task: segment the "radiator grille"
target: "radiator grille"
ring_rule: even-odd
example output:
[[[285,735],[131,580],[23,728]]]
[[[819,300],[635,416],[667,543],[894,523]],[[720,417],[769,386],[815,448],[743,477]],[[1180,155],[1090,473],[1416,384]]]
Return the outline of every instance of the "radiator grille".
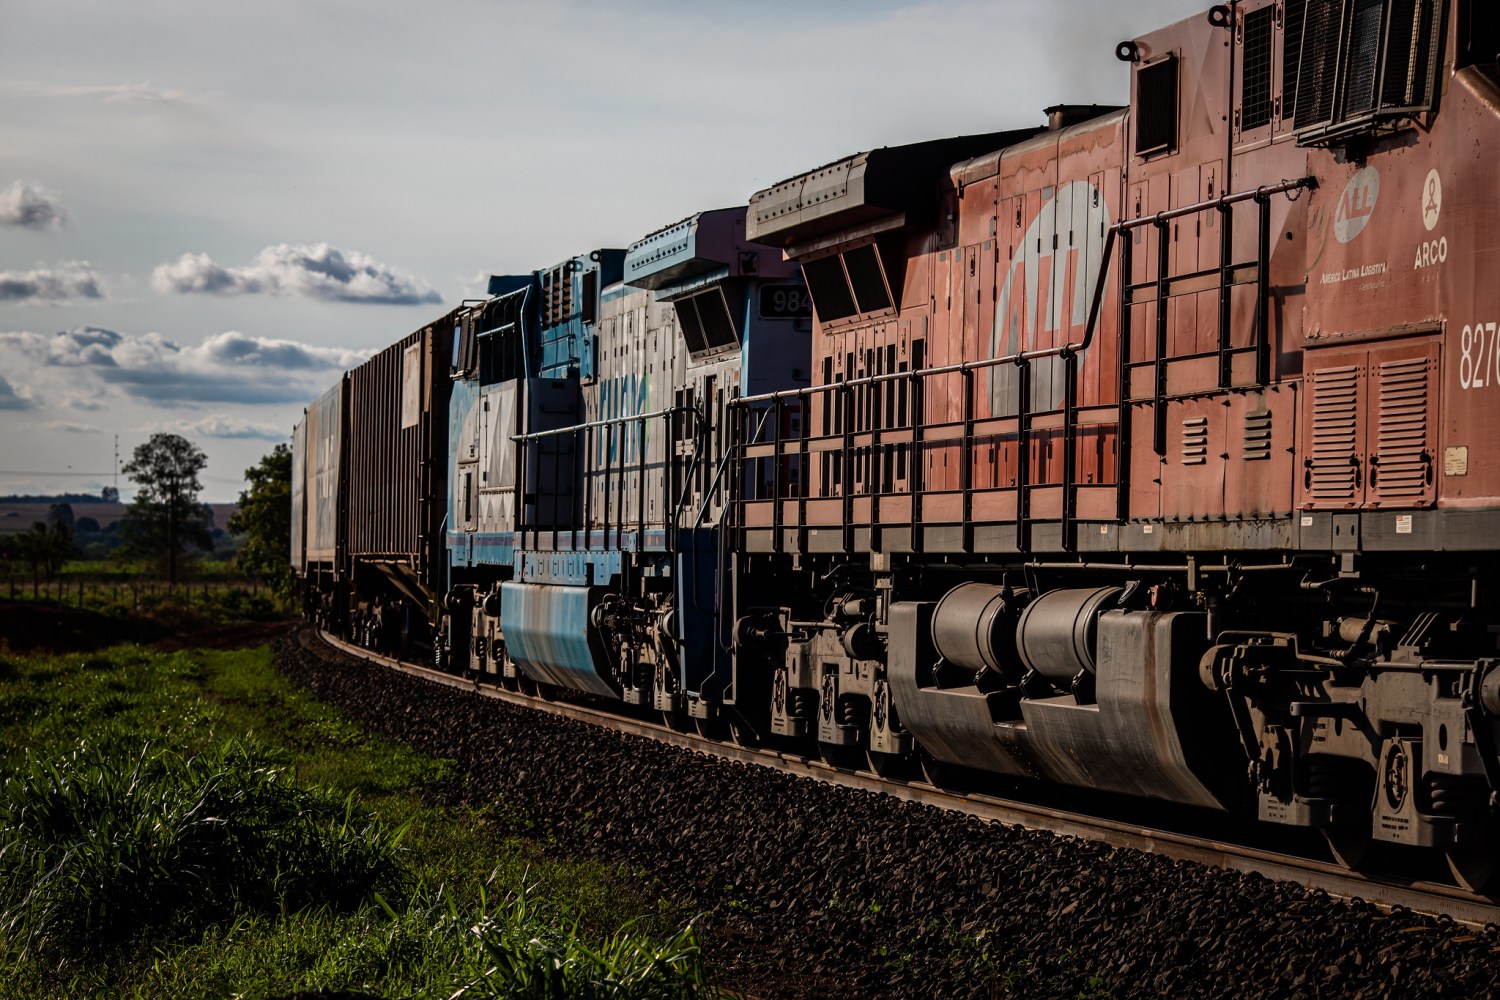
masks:
[[[1381,24],[1384,0],[1354,0],[1349,40],[1342,117],[1348,119],[1374,110],[1381,36]]]
[[[1243,453],[1245,461],[1260,460],[1269,460],[1271,453],[1272,425],[1272,412],[1268,411],[1247,412],[1244,418],[1243,441]]]
[[[1249,130],[1259,128],[1269,123],[1272,117],[1272,46],[1274,7],[1266,7],[1246,15],[1244,26],[1242,79],[1241,130]]]
[[[1187,466],[1207,464],[1208,421],[1206,417],[1196,417],[1184,418],[1182,422],[1182,464]]]
[[[543,292],[542,313],[542,327],[550,327],[558,325],[570,318],[573,312],[573,293],[570,267],[565,265],[544,273],[542,280]]]
[[[1392,0],[1381,102],[1382,106],[1390,108],[1425,107],[1432,103],[1432,68],[1436,60],[1440,33],[1435,29],[1436,7],[1434,0]]]
[[[1302,39],[1307,0],[1286,0],[1283,39],[1282,84],[1282,120],[1290,119],[1294,116],[1298,69],[1300,63]]]
[[[1312,430],[1308,453],[1306,486],[1309,499],[1320,502],[1356,500],[1360,484],[1358,456],[1360,366],[1351,365],[1320,369],[1311,373],[1312,393]]]
[[[1328,122],[1332,117],[1342,9],[1338,0],[1308,0],[1301,35],[1301,55],[1298,66],[1295,115],[1295,127],[1299,130]]]
[[[1371,486],[1378,499],[1419,499],[1425,495],[1431,471],[1431,455],[1428,449],[1430,374],[1428,357],[1383,362],[1377,369],[1378,400],[1377,443],[1372,461]]]

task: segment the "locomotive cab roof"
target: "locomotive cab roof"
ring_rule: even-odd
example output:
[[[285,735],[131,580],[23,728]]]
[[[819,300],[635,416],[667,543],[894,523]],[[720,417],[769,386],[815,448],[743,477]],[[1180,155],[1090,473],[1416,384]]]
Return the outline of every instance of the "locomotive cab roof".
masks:
[[[756,193],[750,200],[750,218],[747,235],[751,240],[786,248],[832,234],[859,230],[866,234],[929,224],[937,211],[936,185],[953,163],[1025,140],[1043,129],[1031,128],[946,138],[861,152],[788,179]]]
[[[690,282],[695,285],[725,277],[788,277],[795,271],[773,247],[748,240],[745,234],[747,206],[698,212],[648,235],[631,245],[624,258],[624,280],[628,285],[670,293],[671,288]]]

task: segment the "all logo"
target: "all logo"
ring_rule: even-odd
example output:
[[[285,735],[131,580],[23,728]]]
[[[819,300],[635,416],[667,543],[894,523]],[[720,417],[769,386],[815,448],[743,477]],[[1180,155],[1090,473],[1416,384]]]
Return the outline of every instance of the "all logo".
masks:
[[[1068,339],[1081,339],[1090,303],[1104,260],[1105,232],[1113,222],[1102,193],[1087,181],[1074,181],[1060,187],[1043,205],[1029,226],[1005,276],[998,298],[991,343],[992,357],[1010,356],[1038,346],[1048,333]],[[1064,362],[1058,357],[1032,362],[1031,409],[1055,410],[1064,401]],[[989,368],[991,411],[995,415],[1017,413],[1019,372],[1013,364]]]
[[[1338,242],[1347,244],[1359,235],[1368,223],[1377,203],[1380,189],[1380,177],[1375,168],[1368,166],[1359,170],[1351,177],[1339,199],[1335,213],[1334,234]]]

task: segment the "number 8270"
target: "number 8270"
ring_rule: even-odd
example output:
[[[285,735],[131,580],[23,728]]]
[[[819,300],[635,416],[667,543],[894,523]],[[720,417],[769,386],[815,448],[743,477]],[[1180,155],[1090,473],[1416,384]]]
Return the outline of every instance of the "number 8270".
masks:
[[[1497,349],[1497,322],[1464,325],[1460,340],[1459,380],[1463,389],[1475,389],[1500,383],[1500,353]]]

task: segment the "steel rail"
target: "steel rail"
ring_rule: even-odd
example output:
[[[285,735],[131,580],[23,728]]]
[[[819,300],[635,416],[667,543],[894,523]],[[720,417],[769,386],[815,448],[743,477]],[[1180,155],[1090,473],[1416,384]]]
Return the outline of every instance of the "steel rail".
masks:
[[[1500,923],[1500,902],[1445,884],[1382,874],[1352,871],[1333,864],[1271,851],[982,794],[951,792],[923,782],[902,782],[881,777],[871,772],[842,770],[823,761],[790,752],[724,743],[581,704],[535,698],[492,685],[383,656],[319,632],[320,640],[345,654],[426,680],[493,699],[731,761],[756,764],[841,787],[883,793],[900,800],[931,806],[992,822],[1051,833],[1293,883],[1345,900],[1362,900],[1387,911],[1402,908],[1450,919],[1476,928]]]

